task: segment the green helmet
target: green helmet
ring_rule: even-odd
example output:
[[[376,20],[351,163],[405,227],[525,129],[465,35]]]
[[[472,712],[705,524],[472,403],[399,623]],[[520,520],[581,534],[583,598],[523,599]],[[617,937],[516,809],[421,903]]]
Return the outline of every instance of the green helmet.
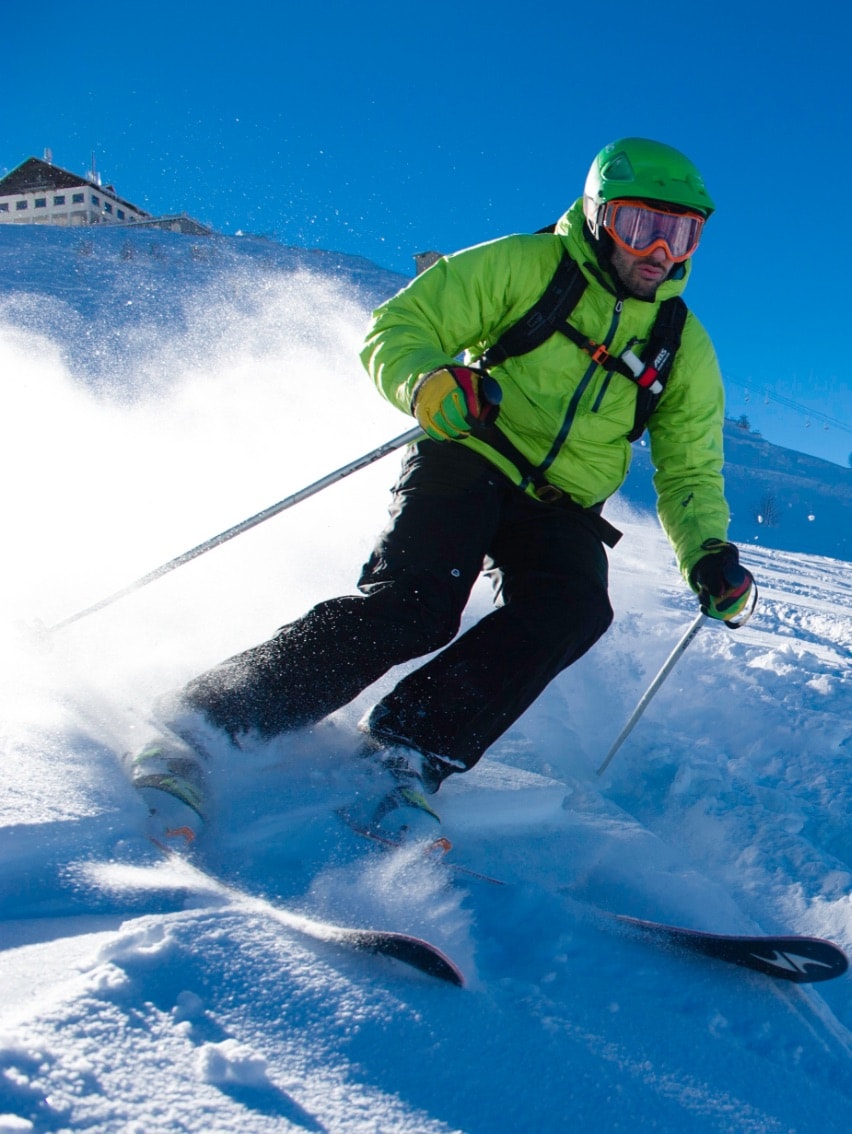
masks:
[[[697,168],[679,151],[665,144],[643,138],[625,138],[609,144],[596,157],[589,171],[584,188],[584,212],[593,235],[597,237],[601,207],[613,200],[630,199],[650,200],[670,203],[694,210],[708,218],[715,208]]]

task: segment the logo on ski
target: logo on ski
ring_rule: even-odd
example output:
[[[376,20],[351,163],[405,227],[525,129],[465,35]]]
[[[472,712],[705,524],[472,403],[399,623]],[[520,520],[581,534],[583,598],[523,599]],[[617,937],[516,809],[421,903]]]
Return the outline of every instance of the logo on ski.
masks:
[[[808,966],[820,966],[826,969],[834,969],[834,965],[811,957],[773,950],[774,955],[770,957],[760,953],[751,953],[755,959],[769,965],[774,965],[781,969],[793,973],[808,974]]]
[[[800,936],[769,936],[725,935],[663,924],[616,914],[618,920],[631,928],[658,939],[661,943],[751,969],[775,977],[798,983],[811,983],[835,978],[844,974],[848,968],[848,959],[842,950],[832,942],[824,939]]]

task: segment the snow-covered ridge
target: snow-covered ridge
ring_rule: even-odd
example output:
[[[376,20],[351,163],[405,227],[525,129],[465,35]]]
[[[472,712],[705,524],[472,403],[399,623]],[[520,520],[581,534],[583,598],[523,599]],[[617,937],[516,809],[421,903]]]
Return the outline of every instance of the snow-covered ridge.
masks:
[[[123,371],[120,389],[157,379],[143,363],[165,334],[189,335],[198,325],[198,304],[214,307],[225,304],[244,313],[262,311],[271,289],[301,273],[334,281],[368,311],[408,281],[363,259],[337,253],[288,247],[260,237],[202,237],[110,227],[71,231],[35,227],[0,226],[0,320],[44,333],[57,342],[73,373],[86,383],[110,387],[117,367]],[[731,537],[739,542],[846,558],[852,557],[852,471],[808,455],[777,447],[731,423],[726,428],[726,488],[732,511]],[[655,507],[648,448],[636,445],[632,473],[621,494],[634,505],[650,511]]]

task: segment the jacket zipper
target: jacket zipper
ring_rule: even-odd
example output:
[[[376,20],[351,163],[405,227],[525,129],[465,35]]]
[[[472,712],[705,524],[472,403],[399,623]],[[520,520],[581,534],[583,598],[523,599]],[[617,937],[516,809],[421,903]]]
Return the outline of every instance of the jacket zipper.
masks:
[[[580,402],[598,366],[596,362],[591,362],[572,396],[561,427],[544,461],[538,467],[540,472],[544,472],[552,465],[569,434],[575,420]],[[623,307],[623,300],[617,297],[610,326],[603,345],[609,348],[616,334]],[[607,374],[604,386],[595,403],[592,412],[596,412],[611,376]]]

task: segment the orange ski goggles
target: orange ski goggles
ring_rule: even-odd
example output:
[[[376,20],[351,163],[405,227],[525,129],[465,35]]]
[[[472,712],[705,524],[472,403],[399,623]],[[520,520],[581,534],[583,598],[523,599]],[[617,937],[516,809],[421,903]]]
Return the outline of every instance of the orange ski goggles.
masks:
[[[635,255],[646,255],[661,247],[669,259],[675,262],[682,262],[689,258],[698,246],[705,219],[697,212],[671,212],[638,200],[617,200],[607,204],[603,214],[602,225],[605,230],[620,247]]]

